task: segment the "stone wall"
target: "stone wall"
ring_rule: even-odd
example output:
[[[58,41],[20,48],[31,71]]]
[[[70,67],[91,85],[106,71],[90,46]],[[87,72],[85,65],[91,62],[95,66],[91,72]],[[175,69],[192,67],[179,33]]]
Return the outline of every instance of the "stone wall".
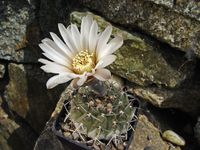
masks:
[[[200,60],[200,0],[98,0],[32,0],[1,0],[0,5],[0,96],[0,149],[6,150],[19,149],[33,149],[34,144],[52,113],[66,84],[57,87],[52,90],[46,90],[46,80],[52,75],[44,73],[40,68],[40,64],[36,61],[43,55],[37,44],[45,37],[50,37],[48,32],[53,32],[58,33],[57,24],[61,22],[67,25],[71,22],[80,24],[80,18],[88,13],[93,13],[102,31],[108,24],[112,24],[114,28],[113,34],[119,34],[123,36],[124,40],[124,45],[116,53],[117,59],[109,68],[112,72],[124,79],[131,92],[142,99],[145,105],[152,104],[158,110],[171,110],[180,111],[180,116],[187,116],[189,119],[181,126],[182,129],[189,124],[191,131],[188,137],[194,137],[193,128],[196,120],[200,113]],[[157,135],[159,135],[159,129],[155,129]],[[197,133],[199,133],[200,128],[195,128]],[[169,124],[175,120],[169,120]],[[166,115],[168,119],[171,116]]]
[[[47,75],[40,69],[40,65],[37,61],[40,56],[41,58],[41,51],[38,46],[38,44],[42,37],[43,33],[48,34],[48,32],[42,30],[43,25],[39,25],[44,22],[39,20],[43,16],[47,16],[46,12],[38,14],[40,2],[38,1],[31,2],[20,0],[16,1],[10,0],[0,1],[0,52],[0,93],[1,97],[0,110],[0,149],[6,150],[17,149],[26,150],[33,149],[36,140],[40,133],[43,129],[51,114],[60,96],[60,94],[63,90],[63,87],[61,86],[52,90],[46,90],[46,81],[52,75]]]

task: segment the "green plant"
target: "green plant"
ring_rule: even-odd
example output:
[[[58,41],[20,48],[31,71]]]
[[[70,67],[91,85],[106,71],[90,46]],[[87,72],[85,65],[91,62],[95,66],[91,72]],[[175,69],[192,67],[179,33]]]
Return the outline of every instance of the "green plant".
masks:
[[[135,114],[135,110],[132,106],[132,102],[130,102],[127,94],[118,88],[116,88],[113,84],[108,82],[103,82],[105,83],[106,91],[103,97],[95,93],[93,89],[88,86],[80,87],[74,95],[71,100],[71,107],[69,111],[69,117],[75,126],[75,131],[85,135],[95,140],[111,140],[114,138],[118,138],[118,139],[122,136],[126,136],[127,131],[132,128],[130,123]]]

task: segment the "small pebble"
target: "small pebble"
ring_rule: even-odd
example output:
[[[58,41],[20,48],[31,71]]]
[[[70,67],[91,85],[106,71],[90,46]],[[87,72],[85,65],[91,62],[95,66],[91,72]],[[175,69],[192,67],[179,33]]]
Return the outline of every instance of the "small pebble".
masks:
[[[73,134],[72,132],[73,139],[76,140],[79,138],[79,134],[75,132]]]
[[[71,133],[69,132],[64,132],[64,136],[67,137],[71,137]]]
[[[117,144],[117,149],[120,150],[124,150],[124,148],[123,144],[119,144],[118,146]]]
[[[68,124],[61,124],[62,129],[66,131],[69,131],[70,127]]]
[[[99,104],[103,103],[100,101],[102,100],[97,99],[96,98],[96,103]]]
[[[164,139],[176,145],[180,146],[184,146],[185,144],[185,140],[180,136],[178,134],[171,130],[167,130],[163,132],[162,135],[163,139]]]
[[[111,146],[111,150],[117,150],[113,144]]]
[[[95,144],[93,144],[93,148],[96,150],[101,150],[99,146]]]

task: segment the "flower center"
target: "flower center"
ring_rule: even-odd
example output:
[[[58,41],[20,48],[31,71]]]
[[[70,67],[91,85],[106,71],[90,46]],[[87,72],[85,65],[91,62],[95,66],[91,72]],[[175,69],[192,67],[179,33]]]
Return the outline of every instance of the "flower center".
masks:
[[[88,50],[83,50],[85,51],[80,51],[73,59],[72,65],[73,69],[74,72],[78,74],[81,74],[85,72],[91,72],[92,70],[95,66],[95,59],[94,54],[89,54]]]

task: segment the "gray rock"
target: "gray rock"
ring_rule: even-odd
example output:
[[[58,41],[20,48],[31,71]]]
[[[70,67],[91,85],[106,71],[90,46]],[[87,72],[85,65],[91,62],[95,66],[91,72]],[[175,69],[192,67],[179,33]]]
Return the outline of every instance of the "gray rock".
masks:
[[[27,29],[29,24],[33,21],[34,17],[34,12],[32,8],[26,2],[22,3],[17,2],[9,0],[5,1],[4,0],[0,2],[0,9],[1,13],[0,18],[0,33],[1,31],[0,38],[0,59],[15,61],[20,62],[36,62],[38,57],[37,49],[34,50],[27,46],[29,42],[28,41],[30,37],[28,37],[28,31]]]
[[[186,52],[190,49],[193,49],[196,55],[200,58],[200,21],[196,19],[187,16],[183,13],[178,12],[174,9],[160,4],[156,4],[155,2],[162,2],[156,0],[152,1],[140,0],[131,1],[125,0],[107,0],[97,1],[89,0],[84,2],[83,0],[82,5],[91,9],[103,15],[107,19],[112,22],[135,29],[135,27],[152,36],[159,40],[169,44],[174,47]],[[192,8],[196,8],[192,16],[199,16],[199,2],[194,2]],[[189,3],[185,2],[184,6]],[[186,14],[188,14],[192,11],[190,11]]]
[[[189,0],[175,0],[177,1],[173,0],[148,0],[146,1],[151,1],[153,3],[160,5],[162,5],[171,9],[172,11],[177,12],[181,14],[183,14],[189,17],[196,19],[196,20],[200,21],[200,3],[199,1],[191,0],[193,1]]]
[[[199,21],[200,21],[200,3],[199,1],[183,0],[176,0],[175,4],[174,2],[174,7],[175,11],[180,12],[178,13],[182,13]]]
[[[8,68],[10,81],[6,88],[5,95],[5,99],[8,104],[9,108],[23,118],[39,133],[41,132],[44,127],[46,122],[49,118],[54,108],[58,98],[64,87],[60,86],[51,90],[47,90],[46,87],[46,82],[48,77],[46,75],[38,66],[39,65],[29,65],[15,64],[11,63]]]
[[[0,64],[0,78],[3,78],[5,73],[5,65],[4,64]]]
[[[155,106],[163,108],[176,108],[188,113],[189,115],[194,116],[198,115],[200,112],[200,102],[199,104],[200,96],[199,89],[200,87],[199,76],[197,72],[197,77],[193,76],[190,80],[185,81],[179,88],[175,88],[167,89],[169,88],[151,87],[142,87],[134,86],[131,91],[140,97],[151,103]]]
[[[172,54],[166,49],[158,46],[159,44],[149,39],[144,36],[136,34],[131,34],[127,32],[116,27],[113,27],[113,35],[122,35],[124,42],[123,46],[116,52],[117,60],[112,64],[108,68],[115,74],[125,78],[137,84],[144,86],[151,85],[149,84],[163,85],[167,87],[175,87],[179,85],[186,77],[192,73],[192,67],[186,67],[184,71],[178,69],[184,60],[184,56],[176,53]],[[81,17],[85,16],[88,13],[74,12],[71,15],[71,21],[76,23],[80,25]],[[94,17],[97,21],[101,30],[103,30],[109,23],[99,16],[95,15]]]
[[[26,124],[17,117],[12,118],[14,117],[8,115],[1,106],[2,99],[0,96],[0,134],[0,149],[3,150],[9,150],[18,149],[23,150],[32,149],[37,138],[37,134]]]

